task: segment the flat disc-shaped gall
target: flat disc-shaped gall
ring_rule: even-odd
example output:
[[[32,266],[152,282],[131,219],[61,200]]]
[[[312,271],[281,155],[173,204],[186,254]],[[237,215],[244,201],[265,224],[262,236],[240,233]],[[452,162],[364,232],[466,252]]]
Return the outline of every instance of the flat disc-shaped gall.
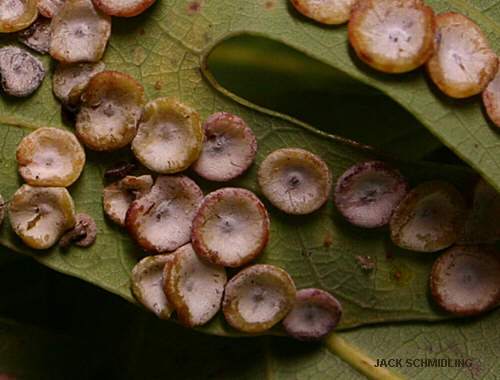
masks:
[[[10,95],[18,97],[25,97],[31,95],[41,84],[45,76],[45,69],[41,61],[36,57],[27,51],[14,46],[7,46],[0,49],[0,72],[2,89]]]
[[[132,17],[137,15],[143,12],[153,5],[156,0],[93,0],[95,5],[101,9],[105,13],[112,16],[125,17]]]
[[[425,65],[432,80],[443,93],[454,98],[463,98],[472,96],[480,93],[494,77],[498,69],[498,58],[495,52],[490,48],[488,40],[481,29],[469,18],[461,14],[453,12],[448,12],[436,16],[435,52]]]
[[[111,20],[110,16],[105,14],[95,7],[91,0],[66,0],[63,6],[54,16],[51,23],[51,39],[49,51],[50,55],[57,60],[68,63],[77,62],[95,62],[100,60],[104,53],[111,31]]]
[[[38,15],[37,6],[37,0],[2,0],[0,3],[0,33],[12,33],[26,28],[34,22]]]
[[[132,151],[140,162],[152,171],[165,174],[179,172],[185,170],[198,158],[202,146],[203,134],[199,115],[195,110],[174,98],[158,98],[146,104],[137,134],[132,143]]]
[[[293,337],[300,340],[318,340],[326,335],[337,326],[343,314],[341,305],[339,301],[329,293],[320,289],[309,288],[297,291],[295,304],[290,312],[282,322],[286,332]]]
[[[16,155],[19,173],[28,184],[35,186],[50,186],[67,187],[74,183],[79,177],[83,169],[85,162],[85,153],[83,147],[73,133],[58,128],[48,127],[44,127],[36,130],[23,138],[17,148]]]
[[[450,184],[440,181],[433,181],[423,183],[412,189],[400,203],[393,213],[390,223],[391,240],[398,246],[405,249],[424,252],[434,252],[448,247],[456,242],[462,230],[465,214],[465,201],[459,192]]]
[[[81,105],[76,120],[76,131],[79,138],[86,147],[99,151],[110,151],[119,149],[129,144],[136,135],[138,122],[141,116],[145,100],[144,89],[139,82],[127,74],[115,71],[103,71],[92,77],[81,97]]]
[[[493,80],[489,83],[485,89],[482,94],[482,99],[488,116],[493,123],[496,127],[500,127],[500,70],[498,70],[496,75]]]
[[[438,304],[451,313],[463,316],[475,315],[490,309],[496,305],[500,299],[500,255],[494,248],[482,245],[476,246],[454,246],[437,258],[433,265],[430,281],[431,293]]]
[[[172,253],[173,259],[167,263],[164,269],[164,290],[169,300],[174,306],[179,320],[182,325],[186,327],[194,327],[202,325],[206,323],[216,314],[220,307],[227,278],[225,268],[208,262],[197,255],[190,244],[186,244]]]
[[[153,179],[149,174],[137,177],[133,176],[127,176],[118,181],[111,183],[103,189],[103,208],[107,216],[114,222],[121,226],[125,226],[125,219],[128,210],[133,201],[148,193],[153,185]]]
[[[50,44],[50,20],[43,17],[39,17],[36,21],[27,28],[19,32],[18,33],[18,41],[19,41],[30,48],[42,54],[46,54],[48,52]]]
[[[223,188],[206,195],[193,221],[192,234],[192,240],[195,251],[209,261],[221,265],[235,267],[241,266],[257,257],[265,247],[269,236],[269,216],[264,206],[257,196],[248,190],[240,188]]]
[[[359,58],[375,69],[388,73],[401,73],[413,70],[426,62],[433,52],[433,42],[435,26],[434,21],[434,13],[432,9],[424,5],[422,0],[361,0],[353,6],[348,26],[348,34],[350,43]]]
[[[245,121],[235,115],[229,113],[221,112],[213,115],[208,118],[203,125],[204,138],[201,153],[198,159],[192,166],[195,172],[202,177],[209,180],[223,182],[228,181],[237,177],[247,170],[254,161],[257,150],[257,141],[252,131]]]
[[[408,186],[406,178],[395,167],[388,163],[379,161],[368,161],[353,166],[341,175],[337,181],[335,189],[335,203],[338,209],[350,223],[361,227],[370,228],[379,227],[388,223],[395,208],[404,197],[408,191]]]
[[[59,63],[56,70],[53,75],[52,80],[52,87],[54,95],[65,104],[71,106],[76,106],[80,101],[81,95],[88,85],[92,77],[105,70],[105,64],[101,61],[93,63],[73,63],[67,64],[63,63]]]
[[[296,9],[305,16],[321,23],[326,24],[333,25],[345,23],[349,20],[351,10],[356,1],[357,0],[290,0]]]
[[[295,148],[283,148],[275,151],[268,155],[261,164],[258,173],[258,182],[265,197],[276,207],[289,214],[308,214],[320,208],[328,200],[332,184],[332,175],[327,165],[320,157],[306,150]]]
[[[35,249],[47,249],[54,245],[65,232],[76,225],[74,202],[66,188],[58,187],[34,187],[24,183],[15,193],[9,204],[9,217],[11,226],[14,231],[23,241],[28,246]]]
[[[263,264],[257,264],[244,269],[234,276],[226,285],[223,302],[223,313],[228,323],[234,328],[241,331],[252,333],[264,332],[282,320],[291,309],[295,301],[296,289],[294,282],[287,272],[275,266]]]
[[[175,258],[173,254],[161,254],[146,257],[139,261],[132,270],[131,277],[131,289],[136,299],[146,308],[152,312],[160,319],[169,319],[174,309],[172,304],[168,299],[164,291],[164,282],[163,275],[166,264]]]
[[[132,202],[127,212],[125,224],[130,235],[144,250],[155,252],[165,252],[174,250],[190,241],[192,224],[195,215],[203,198],[202,191],[194,181],[183,175],[166,175],[158,176],[154,185],[148,193]]]

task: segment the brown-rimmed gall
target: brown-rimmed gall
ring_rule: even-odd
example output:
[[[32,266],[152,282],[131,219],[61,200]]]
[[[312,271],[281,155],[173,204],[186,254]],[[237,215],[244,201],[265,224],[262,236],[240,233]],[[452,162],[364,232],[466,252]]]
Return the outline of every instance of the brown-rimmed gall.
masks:
[[[68,248],[73,245],[84,248],[91,246],[95,242],[97,235],[97,226],[95,222],[92,217],[87,214],[83,213],[78,213],[75,217],[76,222],[74,227],[70,230],[65,233],[60,239],[59,244],[62,248]]]
[[[112,16],[123,17],[132,17],[140,14],[145,11],[154,4],[156,0],[93,0],[95,5],[101,9],[105,13]]]
[[[380,161],[367,161],[353,166],[341,175],[337,181],[335,189],[335,203],[337,208],[348,221],[353,224],[360,227],[369,228],[379,227],[388,223],[395,208],[408,192],[408,184],[406,179],[399,170],[392,165],[388,163]]]
[[[91,78],[86,88],[81,95],[81,104],[76,120],[76,131],[79,138],[86,147],[99,151],[110,151],[119,149],[129,144],[136,135],[138,122],[141,116],[145,100],[145,94],[141,83],[129,75],[121,72],[113,71],[102,71]]]
[[[173,260],[174,254],[159,254],[145,257],[138,262],[131,271],[131,288],[134,296],[143,306],[152,312],[160,319],[169,319],[174,309],[173,305],[168,299],[164,291],[164,282],[163,277],[164,269],[167,263]]]
[[[427,62],[426,67],[432,81],[437,85],[439,89],[447,95],[454,98],[465,98],[481,93],[488,84],[494,77],[498,69],[498,56],[490,47],[487,39],[480,27],[467,17],[461,14],[453,12],[448,12],[436,16],[435,52]]]
[[[465,202],[461,194],[451,184],[441,181],[430,181],[421,184],[411,190],[395,209],[390,221],[390,232],[393,243],[402,248],[422,252],[434,252],[448,247],[456,242],[462,229],[465,215]]]
[[[149,169],[158,173],[167,174],[179,172],[188,168],[198,157],[202,148],[203,135],[200,118],[197,112],[187,105],[174,98],[159,98],[147,103],[135,137],[132,142],[132,150],[138,160]]]
[[[350,17],[351,10],[356,1],[357,0],[291,0],[292,3],[297,10],[305,16],[321,23],[331,25],[335,25],[342,24],[348,21]]]
[[[351,45],[360,59],[375,69],[388,73],[401,73],[413,70],[425,63],[433,53],[433,43],[435,27],[433,9],[425,6],[422,0],[360,0],[353,6],[348,26],[348,36]]]
[[[166,264],[163,275],[164,281],[164,290],[169,300],[174,306],[179,320],[182,325],[186,327],[194,327],[202,325],[206,323],[216,314],[220,307],[225,285],[227,281],[226,271],[224,267],[216,264],[210,263],[197,255],[190,244],[186,244],[172,253],[173,259]]]
[[[93,63],[71,63],[67,64],[63,63],[59,63],[52,77],[52,89],[54,94],[64,105],[75,106],[80,102],[81,95],[87,86],[93,76],[105,70],[105,64],[101,61]]]
[[[50,44],[50,20],[42,17],[38,17],[36,21],[27,28],[23,30],[18,32],[17,36],[19,41],[30,48],[42,54],[46,54],[48,52]]]
[[[203,199],[202,191],[194,181],[183,175],[165,175],[157,177],[154,185],[148,193],[132,202],[126,214],[125,225],[130,235],[139,246],[145,250],[153,252],[163,252],[172,251],[185,244],[191,240],[191,229],[193,219]]]
[[[60,11],[66,0],[37,0],[37,4],[39,13],[45,17],[50,18],[54,17],[54,15]]]
[[[68,63],[81,62],[97,62],[102,58],[111,32],[111,17],[105,14],[95,7],[92,0],[66,0],[59,11],[53,17],[50,25],[51,31],[51,39],[49,52],[52,57],[57,60]]]
[[[24,183],[15,193],[9,204],[9,217],[11,226],[15,233],[22,239],[25,244],[34,249],[40,250],[49,248],[54,245],[65,232],[75,226],[75,210],[73,201],[69,193],[66,188],[58,187],[34,187]]]
[[[110,184],[103,189],[103,208],[106,215],[114,222],[121,226],[125,226],[125,219],[128,210],[133,201],[148,193],[153,185],[153,178],[149,175],[143,175],[138,177],[132,176],[127,176],[120,180]]]
[[[333,296],[324,290],[312,288],[297,290],[295,304],[282,323],[285,330],[291,337],[301,340],[318,340],[325,336],[336,327],[342,317],[343,311],[340,302]]]
[[[222,112],[211,115],[202,126],[204,134],[203,146],[199,157],[192,166],[193,170],[202,177],[209,180],[221,182],[226,182],[239,176],[245,172],[251,165],[255,158],[257,150],[257,141],[252,131],[245,121],[235,115],[225,112]]]
[[[7,94],[17,97],[25,97],[30,95],[39,88],[42,82],[46,71],[41,61],[36,57],[27,51],[15,46],[7,46],[0,49],[0,72],[2,88]]]
[[[225,288],[223,303],[223,313],[228,323],[235,329],[250,333],[262,332],[269,329],[283,319],[291,309],[295,301],[296,289],[294,282],[287,272],[276,266],[265,264],[256,264],[242,270],[229,280]]]
[[[34,22],[38,15],[37,6],[37,0],[2,0],[0,3],[0,33],[12,33],[26,28]]]
[[[332,184],[332,175],[326,163],[318,156],[308,151],[297,148],[283,148],[275,151],[268,155],[261,164],[258,173],[258,181],[263,194],[274,206],[287,213],[301,215],[310,213],[320,208],[328,200]]]
[[[477,315],[494,307],[500,299],[500,253],[492,247],[483,245],[475,246],[454,246],[437,258],[433,265],[430,280],[431,293],[438,304],[451,313],[463,316]]]
[[[480,178],[473,187],[471,204],[466,213],[466,218],[463,231],[456,244],[490,244],[500,240],[500,223],[498,223],[500,212],[500,193],[485,181]]]
[[[67,187],[74,183],[79,177],[83,169],[86,159],[84,149],[74,134],[68,131],[57,128],[49,127],[43,127],[36,130],[23,138],[17,148],[16,157],[18,164],[18,172],[28,184],[35,186],[46,186]]]
[[[239,267],[254,259],[261,253],[268,241],[270,224],[269,217],[264,205],[255,194],[248,190],[240,188],[228,188],[217,189],[205,197],[193,221],[191,239],[196,252],[212,263],[230,267]]]
[[[496,75],[493,80],[491,80],[485,89],[482,94],[482,99],[488,116],[492,122],[496,127],[500,127],[500,70],[498,70]]]

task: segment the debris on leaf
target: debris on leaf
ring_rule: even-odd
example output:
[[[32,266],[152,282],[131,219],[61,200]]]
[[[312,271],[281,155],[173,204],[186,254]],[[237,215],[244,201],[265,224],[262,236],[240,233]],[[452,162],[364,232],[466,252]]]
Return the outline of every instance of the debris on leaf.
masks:
[[[355,258],[356,263],[363,271],[367,272],[371,272],[374,268],[374,264],[373,259],[369,256],[357,255]]]
[[[95,221],[87,214],[81,213],[76,215],[76,223],[74,227],[63,235],[60,240],[59,243],[62,248],[69,248],[72,244],[80,247],[88,247],[93,244],[97,236],[97,227]]]

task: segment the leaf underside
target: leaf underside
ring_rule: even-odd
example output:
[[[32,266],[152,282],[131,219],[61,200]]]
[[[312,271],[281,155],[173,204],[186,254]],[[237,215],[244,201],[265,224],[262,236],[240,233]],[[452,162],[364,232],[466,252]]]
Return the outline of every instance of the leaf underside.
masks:
[[[387,94],[410,112],[444,143],[500,189],[500,138],[485,119],[479,100],[454,101],[439,95],[421,70],[400,76],[390,76],[374,72],[359,61],[348,46],[345,27],[324,27],[303,18],[284,0],[271,2],[262,0],[238,2],[208,1],[192,6],[195,2],[159,0],[149,11],[133,19],[113,19],[113,31],[104,60],[108,69],[124,71],[141,81],[149,99],[166,96],[174,96],[197,109],[202,118],[219,111],[235,113],[247,121],[259,140],[259,149],[256,162],[248,173],[227,185],[246,187],[262,197],[256,181],[257,168],[265,156],[275,149],[292,146],[307,149],[320,155],[328,163],[335,179],[354,163],[371,159],[391,160],[407,175],[412,185],[431,179],[446,179],[463,190],[475,175],[467,169],[394,160],[365,146],[341,139],[251,105],[224,92],[206,71],[206,56],[219,41],[234,35],[244,33],[259,35],[290,45]],[[309,216],[291,217],[266,204],[271,216],[271,236],[268,246],[257,262],[277,265],[290,272],[298,288],[318,287],[333,293],[343,304],[344,317],[339,328],[343,329],[375,322],[449,319],[430,299],[427,284],[430,270],[435,254],[420,254],[399,249],[391,243],[386,229],[364,230],[348,225],[337,212],[331,197],[324,207]],[[133,302],[129,282],[130,269],[145,253],[132,243],[125,232],[104,217],[101,202],[104,170],[109,164],[131,154],[126,148],[120,152],[106,153],[87,152],[87,163],[81,178],[70,189],[78,211],[90,214],[97,221],[99,237],[90,249],[73,248],[64,253],[57,247],[45,252],[34,252],[27,249],[10,229],[8,221],[3,223],[0,233],[0,243],[14,250],[34,255],[40,262],[61,272],[81,278]],[[43,63],[49,72],[41,88],[29,99],[14,99],[3,95],[0,99],[0,172],[2,179],[0,191],[7,200],[22,183],[16,172],[15,149],[20,140],[35,127],[52,126],[72,130],[72,126],[64,121],[60,105],[51,93],[51,76],[57,64],[44,56]],[[436,12],[457,9],[469,15],[483,27],[493,47],[500,47],[498,25],[493,21],[500,8],[495,4],[483,12],[458,1],[443,2],[431,1]],[[218,335],[236,335],[219,316],[201,330]],[[355,255],[371,255],[376,268],[368,274],[356,265]],[[204,182],[188,170],[188,175],[197,181],[206,193],[216,188],[216,184]],[[5,38],[0,45],[13,43]],[[332,245],[324,244],[331,239]]]

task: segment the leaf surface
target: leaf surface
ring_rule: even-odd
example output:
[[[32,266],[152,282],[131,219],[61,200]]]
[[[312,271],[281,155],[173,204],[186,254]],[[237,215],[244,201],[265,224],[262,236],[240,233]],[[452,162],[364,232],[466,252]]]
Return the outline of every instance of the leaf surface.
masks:
[[[229,184],[247,188],[260,195],[256,180],[257,168],[265,156],[275,149],[291,146],[304,148],[323,156],[336,178],[351,165],[369,159],[391,159],[368,147],[338,138],[298,122],[252,105],[241,99],[236,100],[216,84],[207,72],[205,58],[215,44],[222,39],[238,33],[254,33],[287,43],[386,93],[402,104],[451,147],[467,131],[465,120],[477,120],[479,131],[474,137],[490,139],[488,144],[479,144],[480,159],[470,154],[468,141],[456,145],[460,155],[480,169],[495,185],[499,171],[495,171],[498,155],[497,137],[479,116],[481,107],[473,101],[463,104],[443,100],[431,91],[421,72],[395,77],[388,77],[369,71],[350,54],[346,39],[345,27],[325,28],[303,19],[283,0],[272,2],[257,0],[241,2],[205,1],[168,1],[162,0],[141,16],[131,19],[114,19],[112,36],[104,60],[108,68],[129,73],[142,82],[149,99],[164,96],[174,96],[195,107],[204,119],[213,112],[224,111],[237,114],[247,121],[260,141],[257,162],[247,174]],[[434,255],[418,254],[400,250],[393,246],[385,229],[363,230],[349,225],[339,216],[330,197],[325,207],[308,216],[292,217],[284,214],[267,204],[271,217],[271,239],[258,262],[277,265],[290,272],[298,288],[319,287],[334,293],[343,304],[345,314],[340,327],[347,328],[370,323],[406,320],[436,320],[448,317],[429,301],[427,282]],[[124,232],[104,218],[101,202],[104,172],[107,165],[131,155],[127,149],[112,153],[88,152],[86,169],[78,182],[70,188],[78,211],[91,214],[98,224],[99,238],[90,249],[73,248],[66,253],[56,247],[46,252],[27,251],[5,221],[0,232],[0,241],[7,247],[34,255],[42,263],[61,272],[81,278],[133,302],[129,282],[130,269],[144,253],[133,244]],[[55,64],[45,57],[44,64],[49,70],[48,78],[34,96],[21,100],[1,96],[0,108],[1,176],[0,191],[8,200],[22,181],[16,174],[15,149],[20,140],[34,128],[41,126],[72,128],[63,118],[60,105],[52,95],[50,80]],[[462,188],[474,177],[468,169],[394,161],[414,185],[422,181],[437,178],[447,180]],[[235,335],[219,316],[202,330],[221,335]],[[367,274],[356,265],[355,255],[370,255],[375,262],[375,270]],[[187,172],[198,181],[206,194],[217,187]],[[6,39],[0,44],[12,43]],[[448,136],[450,129],[456,132]]]

